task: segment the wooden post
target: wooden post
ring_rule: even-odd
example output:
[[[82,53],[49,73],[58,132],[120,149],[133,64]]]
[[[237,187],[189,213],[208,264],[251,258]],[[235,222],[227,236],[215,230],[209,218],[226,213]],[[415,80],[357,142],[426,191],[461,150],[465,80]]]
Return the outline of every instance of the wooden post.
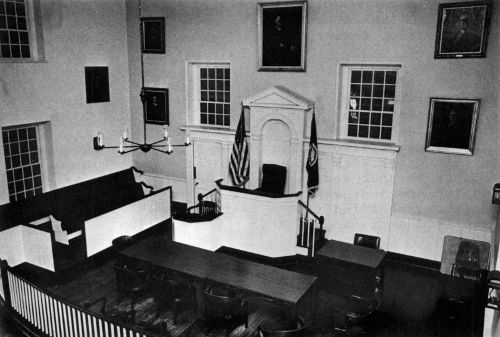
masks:
[[[7,307],[9,308],[11,307],[11,303],[10,288],[8,278],[8,264],[6,260],[0,260],[0,267],[1,277],[4,293],[4,301]]]

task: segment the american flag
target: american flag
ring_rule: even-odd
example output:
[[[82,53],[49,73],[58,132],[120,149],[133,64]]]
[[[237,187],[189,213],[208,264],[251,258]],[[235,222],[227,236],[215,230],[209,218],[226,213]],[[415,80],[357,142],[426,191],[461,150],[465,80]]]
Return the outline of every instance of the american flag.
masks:
[[[238,185],[245,181],[248,177],[249,173],[249,160],[248,145],[245,139],[245,127],[244,108],[242,107],[240,119],[237,128],[229,165],[230,173],[234,185]]]

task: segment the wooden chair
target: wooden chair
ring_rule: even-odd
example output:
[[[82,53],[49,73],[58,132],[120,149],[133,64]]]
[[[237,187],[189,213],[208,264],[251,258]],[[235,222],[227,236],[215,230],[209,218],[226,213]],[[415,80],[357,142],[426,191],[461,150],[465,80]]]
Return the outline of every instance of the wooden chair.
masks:
[[[244,323],[246,328],[248,328],[248,304],[243,295],[237,293],[232,289],[220,287],[207,287],[204,291],[204,302],[205,306],[204,319],[210,325],[218,326],[234,322],[239,324]]]
[[[115,273],[118,294],[120,299],[124,296],[129,296],[131,301],[130,312],[131,320],[135,322],[135,305],[140,296],[141,296],[148,290],[150,285],[149,280],[149,271],[145,269],[133,269],[126,265],[113,265]]]
[[[307,325],[303,323],[305,322],[301,316],[297,316],[294,326],[288,329],[274,329],[263,327],[261,324],[258,328],[259,336],[262,337],[302,337],[306,335],[305,330],[307,329]]]
[[[374,291],[373,296],[369,297],[362,297],[355,295],[351,295],[349,309],[344,315],[344,325],[335,326],[335,331],[347,335],[355,335],[365,334],[369,329],[374,327],[378,319],[378,315],[382,302],[382,291],[381,284],[379,281]]]
[[[354,245],[357,245],[375,249],[379,249],[380,245],[380,237],[373,236],[364,234],[356,233],[354,237]]]
[[[262,169],[262,178],[261,187],[255,190],[263,192],[282,195],[284,193],[286,182],[287,168],[283,166],[274,164],[263,164]]]
[[[173,323],[176,324],[178,315],[182,309],[189,307],[196,311],[196,288],[190,284],[184,283],[178,280],[173,279],[169,279],[165,273],[157,273],[152,275],[152,293],[156,306],[156,313],[158,317],[162,311],[170,307],[173,311]]]

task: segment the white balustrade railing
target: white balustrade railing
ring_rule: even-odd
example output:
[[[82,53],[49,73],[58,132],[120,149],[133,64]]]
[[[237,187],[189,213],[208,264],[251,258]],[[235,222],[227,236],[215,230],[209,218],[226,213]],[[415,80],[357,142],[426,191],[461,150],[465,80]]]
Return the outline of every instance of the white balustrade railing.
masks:
[[[8,290],[10,294],[10,307],[20,316],[26,321],[45,335],[52,337],[149,337],[157,335],[142,332],[134,328],[115,321],[102,315],[95,314],[87,310],[81,309],[74,305],[65,302],[56,298],[52,295],[23,279],[17,276],[8,269],[2,268],[1,273],[7,273],[8,285]],[[2,287],[2,296],[5,300],[4,288]]]

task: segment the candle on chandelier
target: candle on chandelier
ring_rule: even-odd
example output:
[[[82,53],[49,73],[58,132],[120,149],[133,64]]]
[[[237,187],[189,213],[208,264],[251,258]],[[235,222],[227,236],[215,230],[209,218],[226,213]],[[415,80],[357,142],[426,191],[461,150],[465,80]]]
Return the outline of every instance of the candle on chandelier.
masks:
[[[123,136],[124,141],[126,138],[127,140],[127,130],[128,132],[127,127],[124,127]]]
[[[166,151],[171,152],[172,152],[172,148],[170,140],[170,138],[167,138],[167,146],[168,150]]]
[[[190,143],[190,136],[189,131],[186,131],[186,140],[185,142],[188,146]]]
[[[98,144],[99,146],[103,146],[103,137],[101,133],[99,131],[98,133],[98,137],[97,135],[98,139]]]
[[[121,136],[119,139],[119,152],[122,153],[123,151],[123,139]]]
[[[164,132],[164,138],[166,139],[168,138],[168,134],[167,125],[165,125],[163,126]]]

